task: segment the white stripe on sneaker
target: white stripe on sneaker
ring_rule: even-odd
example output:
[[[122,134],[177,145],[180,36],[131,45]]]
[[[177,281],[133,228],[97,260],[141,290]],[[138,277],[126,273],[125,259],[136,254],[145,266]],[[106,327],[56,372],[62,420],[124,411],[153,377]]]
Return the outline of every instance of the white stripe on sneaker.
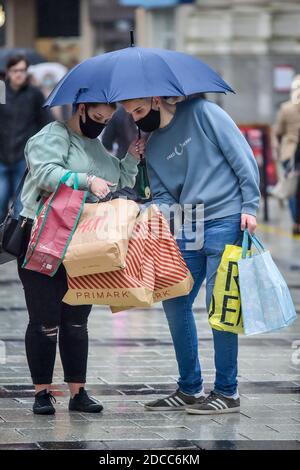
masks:
[[[216,410],[217,410],[221,409],[219,408],[212,403],[210,403],[206,406],[210,406]]]
[[[228,408],[228,407],[225,402],[224,402],[220,399],[219,398],[215,400],[220,403],[226,408]]]
[[[222,405],[215,400],[211,402],[215,407],[216,405],[217,409],[223,409]]]
[[[171,399],[165,399],[165,402],[169,405],[167,406],[173,407],[174,405],[171,401]]]
[[[186,404],[182,399],[177,396],[173,398],[176,400],[178,401],[176,402],[178,402],[182,405],[186,406]]]
[[[179,407],[177,406],[182,406],[176,401],[175,397],[173,397],[171,398],[170,396],[169,400],[173,405],[174,406]]]

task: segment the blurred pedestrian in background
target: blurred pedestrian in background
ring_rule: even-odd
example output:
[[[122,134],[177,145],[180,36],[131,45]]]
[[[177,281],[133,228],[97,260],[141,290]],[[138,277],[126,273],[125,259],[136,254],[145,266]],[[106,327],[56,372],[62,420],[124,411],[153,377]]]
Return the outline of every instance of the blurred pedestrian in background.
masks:
[[[282,103],[277,114],[274,130],[277,150],[277,158],[286,177],[286,175],[291,171],[293,171],[295,162],[294,157],[299,137],[300,127],[300,74],[294,77],[291,88],[291,97],[289,101]],[[296,224],[296,196],[289,197],[289,205],[291,214],[294,224]],[[286,183],[288,184],[289,179],[286,179]]]
[[[42,108],[44,101],[44,97],[40,90],[29,83],[28,70],[29,63],[26,57],[21,55],[11,56],[7,63],[6,70],[6,104],[0,107],[0,223],[4,218],[7,211],[9,201],[16,190],[18,184],[25,170],[26,165],[24,157],[24,148],[27,140],[44,126],[52,120],[49,110]],[[16,217],[21,210],[21,204],[19,200],[15,206]]]
[[[49,96],[53,89],[57,84],[64,76],[68,71],[67,67],[60,63],[56,62],[44,62],[29,66],[28,72],[30,76],[30,80],[32,85],[34,85],[40,89],[46,99]],[[52,114],[54,119],[63,121],[69,119],[72,114],[72,105],[65,105],[63,106],[57,106],[51,109]]]

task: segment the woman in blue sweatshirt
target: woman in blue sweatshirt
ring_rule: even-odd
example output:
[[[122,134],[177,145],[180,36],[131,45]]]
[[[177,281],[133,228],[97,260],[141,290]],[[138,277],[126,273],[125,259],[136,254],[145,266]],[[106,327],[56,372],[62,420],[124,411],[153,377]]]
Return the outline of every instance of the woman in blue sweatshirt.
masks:
[[[172,395],[144,405],[149,410],[177,410],[184,409],[191,414],[206,414],[230,412],[239,412],[240,408],[237,379],[238,338],[236,334],[213,329],[216,375],[214,388],[209,395],[205,396],[198,353],[198,337],[192,307],[202,283],[206,278],[206,306],[208,311],[213,290],[217,270],[226,244],[241,245],[245,227],[253,234],[256,227],[256,215],[260,199],[258,167],[250,147],[234,122],[219,106],[203,98],[194,98],[175,104],[161,97],[126,100],[123,104],[141,130],[152,133],[147,145],[145,154],[153,199],[165,214],[170,212],[170,206],[188,207],[192,230],[181,230],[177,240],[183,256],[194,278],[194,286],[191,294],[162,302],[173,340],[179,371],[178,389]]]

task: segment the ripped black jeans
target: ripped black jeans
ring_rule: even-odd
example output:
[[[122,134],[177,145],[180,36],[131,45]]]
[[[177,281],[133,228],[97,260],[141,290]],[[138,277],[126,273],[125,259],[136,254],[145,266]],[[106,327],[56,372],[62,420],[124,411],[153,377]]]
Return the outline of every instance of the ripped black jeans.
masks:
[[[18,260],[18,273],[24,289],[26,303],[29,315],[29,322],[26,333],[25,342],[27,359],[32,379],[34,384],[51,384],[52,380],[57,348],[57,338],[59,338],[59,347],[61,360],[64,372],[64,381],[71,383],[85,383],[88,352],[88,335],[87,322],[92,306],[88,305],[78,306],[71,306],[63,303],[62,299],[67,290],[67,281],[65,268],[62,264],[53,278],[21,267],[30,236],[31,225],[28,226],[24,242],[23,254]]]

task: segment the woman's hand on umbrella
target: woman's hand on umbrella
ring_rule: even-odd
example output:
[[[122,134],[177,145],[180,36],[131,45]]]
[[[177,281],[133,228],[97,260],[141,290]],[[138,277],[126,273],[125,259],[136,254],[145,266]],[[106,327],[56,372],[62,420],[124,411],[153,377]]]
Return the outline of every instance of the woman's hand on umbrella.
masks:
[[[135,139],[131,144],[129,147],[128,152],[131,155],[137,160],[139,161],[140,159],[144,154],[146,146],[146,143],[144,139]]]
[[[100,198],[105,198],[110,191],[111,191],[109,186],[115,186],[115,183],[102,179],[98,177],[95,177],[92,181],[90,188],[90,191],[95,195]]]

